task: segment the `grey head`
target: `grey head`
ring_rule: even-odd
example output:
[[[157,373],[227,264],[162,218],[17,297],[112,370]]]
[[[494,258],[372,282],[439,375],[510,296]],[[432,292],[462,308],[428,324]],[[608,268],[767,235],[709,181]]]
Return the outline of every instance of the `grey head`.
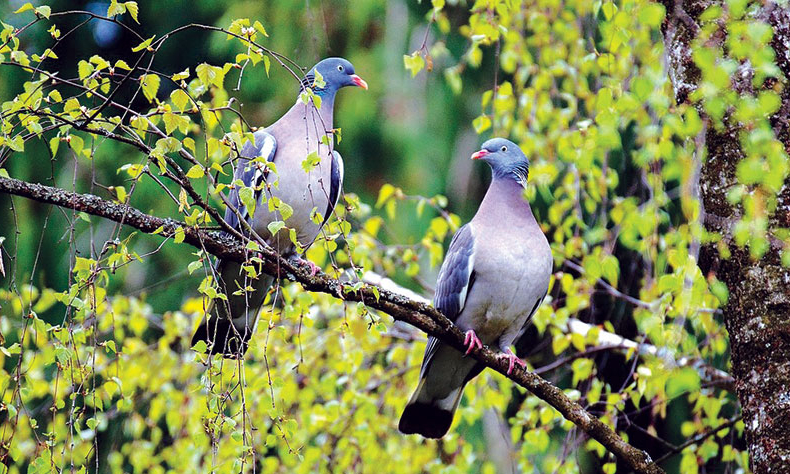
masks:
[[[302,87],[311,87],[317,95],[321,96],[330,95],[334,95],[340,88],[348,86],[357,86],[367,90],[368,86],[366,82],[355,73],[353,65],[347,60],[343,58],[332,57],[324,59],[316,64],[306,75],[302,82]],[[324,82],[323,86],[315,85],[316,71],[319,72]]]
[[[524,187],[526,187],[529,168],[529,161],[518,145],[504,138],[492,138],[483,143],[481,149],[472,155],[472,159],[485,161],[491,166],[494,179],[511,179],[516,181]]]

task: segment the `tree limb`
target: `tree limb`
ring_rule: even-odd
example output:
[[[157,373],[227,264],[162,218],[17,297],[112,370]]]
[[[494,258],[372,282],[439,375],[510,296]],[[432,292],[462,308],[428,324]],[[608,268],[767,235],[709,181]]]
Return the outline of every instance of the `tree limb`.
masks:
[[[662,359],[668,367],[691,367],[696,369],[708,384],[720,386],[729,391],[734,392],[734,380],[727,372],[709,365],[700,359],[686,356],[678,357],[670,348],[661,348],[645,342],[637,342],[575,318],[569,318],[566,325],[563,329],[565,334],[578,334],[586,338],[589,332],[595,328],[599,331],[593,352],[605,350],[633,350],[641,356],[652,356]],[[375,272],[369,271],[362,276],[362,280],[369,284],[375,285],[413,300],[429,304],[430,300],[419,294],[401,286],[392,280]],[[548,366],[535,370],[538,374],[558,366],[553,363]],[[580,355],[574,355],[574,359]],[[640,302],[649,305],[650,303]]]
[[[247,262],[250,253],[240,241],[216,231],[206,231],[172,219],[164,219],[146,214],[130,206],[110,202],[93,195],[76,193],[53,187],[0,177],[0,193],[7,193],[83,212],[124,224],[150,234],[161,228],[158,233],[167,238],[175,236],[179,228],[183,229],[184,242],[207,251],[220,258],[240,262]],[[349,285],[322,273],[312,276],[310,267],[305,263],[284,259],[271,249],[265,248],[255,254],[261,256],[263,269],[266,273],[299,282],[305,290],[325,293],[347,301],[358,301],[388,314],[397,320],[408,323],[460,350],[464,349],[464,334],[448,319],[437,310],[423,302],[415,301],[390,291],[367,285],[355,291]],[[599,442],[636,472],[655,474],[664,472],[647,454],[627,443],[608,426],[587,412],[583,407],[566,396],[563,391],[534,373],[518,370],[507,376],[508,363],[488,347],[470,353],[471,357],[507,377],[548,403],[590,436]]]

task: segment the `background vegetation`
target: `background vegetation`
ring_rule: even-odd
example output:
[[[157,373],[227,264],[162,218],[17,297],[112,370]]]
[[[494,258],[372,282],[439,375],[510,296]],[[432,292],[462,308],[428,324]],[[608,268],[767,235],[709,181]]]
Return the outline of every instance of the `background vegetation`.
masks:
[[[677,104],[660,32],[666,8],[645,0],[603,1],[326,1],[65,2],[51,2],[35,11],[14,0],[0,7],[2,131],[0,174],[127,202],[147,213],[201,222],[200,210],[139,149],[56,124],[24,108],[29,104],[80,120],[103,100],[19,66],[23,64],[107,93],[117,87],[116,101],[149,118],[197,157],[201,166],[188,175],[196,189],[220,209],[217,190],[202,173],[203,165],[223,184],[230,180],[219,171],[232,153],[222,136],[239,141],[246,126],[271,124],[297,99],[298,81],[273,58],[251,58],[247,42],[204,27],[189,28],[157,43],[168,32],[190,23],[218,26],[238,33],[260,21],[254,41],[307,67],[326,55],[346,56],[371,89],[341,91],[335,117],[346,165],[345,204],[323,239],[307,255],[331,273],[353,279],[377,273],[429,298],[444,248],[459,223],[470,219],[486,188],[489,171],[467,159],[488,136],[506,136],[519,143],[532,161],[528,198],[552,246],[555,262],[549,297],[516,351],[543,375],[671,472],[728,472],[748,469],[740,411],[728,371],[729,343],[719,307],[728,300],[727,286],[697,268],[700,245],[719,240],[702,229],[697,186],[708,124],[691,105]],[[211,360],[187,347],[206,299],[208,258],[185,245],[125,229],[97,218],[5,195],[0,196],[3,282],[0,292],[2,344],[0,458],[12,473],[69,470],[77,472],[382,472],[611,472],[624,467],[549,406],[488,371],[468,386],[452,432],[439,442],[399,435],[396,421],[415,384],[424,346],[422,334],[366,307],[285,284],[273,295],[245,362]],[[744,30],[740,45],[762,79],[774,75],[770,30],[734,9],[709,13],[710,21],[739,19]],[[787,176],[786,157],[768,138],[738,177],[775,193]],[[113,116],[145,142],[189,171],[194,167],[123,111],[109,106],[97,121],[114,131]],[[733,99],[724,92],[732,70],[709,70],[700,97],[724,110]],[[744,220],[740,238],[758,258],[769,251],[759,209]],[[777,101],[768,93],[743,106],[741,119],[759,131]],[[126,83],[118,60],[132,66],[141,58],[148,80],[137,69]],[[114,21],[78,14],[56,15],[77,7],[103,17],[116,7]],[[180,101],[180,89],[194,97],[199,113]],[[155,51],[135,47],[154,34]],[[697,64],[715,64],[702,50]],[[219,67],[211,81],[203,64]]]

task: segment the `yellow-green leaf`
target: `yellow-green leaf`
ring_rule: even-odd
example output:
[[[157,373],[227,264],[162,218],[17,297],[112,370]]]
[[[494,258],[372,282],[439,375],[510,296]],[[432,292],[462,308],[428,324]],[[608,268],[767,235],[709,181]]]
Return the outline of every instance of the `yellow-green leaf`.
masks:
[[[157,75],[153,74],[147,74],[140,77],[142,90],[145,96],[149,101],[149,102],[153,102],[156,97],[159,87],[160,83],[160,79]]]
[[[273,221],[273,222],[268,223],[267,228],[272,236],[274,236],[280,230],[285,227],[285,223],[282,221]]]
[[[423,57],[420,51],[416,51],[410,55],[404,55],[403,58],[404,63],[404,67],[411,72],[412,77],[414,77],[425,67],[425,62]]]
[[[94,71],[94,67],[95,66],[84,60],[80,60],[78,64],[78,73],[80,80],[84,80],[91,75]]]
[[[142,50],[143,49],[148,48],[151,44],[156,35],[154,35],[131,49],[134,52],[138,52]]]
[[[196,164],[190,168],[186,174],[187,178],[194,178],[192,179],[199,178],[205,176],[205,172],[204,168],[200,165]]]
[[[181,243],[183,242],[185,238],[185,234],[184,230],[180,225],[176,230],[174,234],[174,242],[177,243]]]
[[[188,78],[190,73],[189,72],[189,68],[188,68],[183,71],[172,75],[172,80],[175,81],[179,81]]]
[[[181,89],[176,89],[171,93],[170,97],[173,103],[179,110],[183,112],[189,102],[189,97],[186,92]]]
[[[126,12],[126,8],[124,4],[120,4],[115,0],[111,0],[110,6],[108,7],[107,16],[111,17],[122,14]]]
[[[128,1],[124,3],[124,5],[135,22],[139,24],[138,16],[139,10],[139,9],[138,5],[136,1]]]
[[[28,2],[23,5],[15,11],[13,12],[16,14],[31,10],[34,10],[34,6],[30,3]]]

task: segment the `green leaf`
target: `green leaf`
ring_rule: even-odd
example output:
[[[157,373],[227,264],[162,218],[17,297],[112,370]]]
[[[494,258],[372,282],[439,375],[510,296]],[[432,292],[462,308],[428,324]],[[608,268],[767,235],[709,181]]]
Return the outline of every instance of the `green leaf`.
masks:
[[[477,134],[480,134],[487,130],[491,127],[492,123],[491,119],[486,115],[480,115],[474,119],[472,123],[475,130]]]
[[[188,68],[183,71],[175,74],[171,77],[173,81],[179,81],[188,78],[190,73],[189,72],[189,68]]]
[[[160,83],[160,79],[157,75],[153,74],[146,74],[140,77],[141,85],[143,92],[145,96],[149,101],[149,102],[153,102],[156,97],[159,87]]]
[[[135,22],[139,24],[138,14],[139,10],[139,9],[138,5],[136,1],[128,1],[124,3],[124,4],[126,8]]]
[[[749,0],[729,0],[727,2],[726,1],[730,16],[735,19],[741,18],[745,13]]]
[[[90,76],[94,71],[94,66],[85,60],[81,60],[78,64],[78,75],[81,80],[84,80]]]
[[[176,152],[182,149],[182,144],[177,138],[173,137],[168,137],[157,140],[155,150],[153,151],[163,154],[167,153]]]
[[[411,72],[412,77],[414,77],[424,68],[425,64],[424,58],[419,50],[414,52],[410,55],[404,55],[403,58],[404,63],[404,67]]]
[[[631,81],[630,89],[636,96],[640,101],[647,101],[653,91],[653,85],[650,80],[642,76],[638,76]]]
[[[80,136],[74,135],[70,135],[68,141],[69,145],[74,151],[78,155],[81,153],[84,147],[84,140]]]
[[[42,5],[42,6],[36,8],[35,10],[36,14],[37,14],[44,17],[44,18],[49,19],[51,14],[51,7],[46,5]]]
[[[313,83],[310,87],[315,90],[316,89],[320,89],[325,87],[326,83],[324,79],[322,74],[317,70],[315,70],[314,73],[314,78]]]
[[[193,272],[202,267],[202,261],[200,260],[195,260],[197,261],[190,262],[188,265],[188,273],[191,275]]]
[[[240,200],[242,204],[246,209],[248,214],[253,217],[256,209],[256,202],[253,189],[249,187],[244,186],[240,188],[238,194]]]
[[[34,10],[34,6],[29,2],[24,4],[13,13],[17,14],[22,13],[29,10]]]
[[[320,162],[320,158],[317,152],[313,151],[302,161],[301,165],[303,170],[308,173],[317,166]]]
[[[141,43],[134,47],[132,49],[133,52],[138,52],[142,50],[143,49],[148,48],[151,44],[156,35],[153,35],[153,36],[147,39]]]
[[[268,37],[269,36],[262,24],[258,21],[256,20],[253,25],[254,29],[259,32],[266,37]]]
[[[729,297],[729,292],[727,287],[725,283],[719,280],[714,278],[710,283],[710,289],[713,294],[719,301],[722,306],[726,305]]]
[[[176,230],[174,234],[174,242],[177,243],[181,243],[183,242],[185,238],[185,234],[184,230],[180,225]]]
[[[661,24],[665,15],[665,8],[661,3],[651,2],[640,6],[639,11],[639,21],[644,24],[653,28],[658,28]]]
[[[107,17],[111,17],[122,14],[126,12],[126,8],[124,4],[120,4],[115,0],[111,0],[111,2],[107,12]]]
[[[394,195],[397,189],[392,185],[386,182],[380,189],[378,197],[375,206],[377,208],[381,208],[382,205],[388,201],[390,197]]]
[[[52,138],[51,138],[49,142],[51,152],[53,157],[56,155],[58,150],[60,141],[60,137],[56,136]]]
[[[452,67],[444,70],[444,77],[449,86],[453,93],[453,94],[457,95],[461,93],[463,84],[457,67]]]
[[[273,221],[268,224],[267,228],[272,236],[276,235],[278,231],[285,227],[285,223],[282,221]]]
[[[263,58],[264,66],[267,77],[269,77],[269,73],[270,69],[271,61],[268,55],[264,55]]]
[[[179,129],[183,133],[187,133],[190,122],[189,118],[185,116],[171,113],[167,111],[162,118],[165,124],[167,134],[172,134],[173,130]]]
[[[681,395],[686,392],[697,393],[700,388],[700,377],[696,370],[692,368],[683,368],[671,376],[667,382],[666,391],[667,395],[670,399]]]
[[[57,28],[57,26],[53,24],[48,30],[48,31],[53,38],[54,39],[59,39],[61,35],[61,31]]]
[[[183,140],[183,146],[192,152],[193,154],[196,153],[196,145],[194,140],[190,137],[185,137]],[[212,169],[218,169],[219,173],[225,174],[220,165],[216,163],[212,163]]]
[[[612,1],[608,1],[603,3],[601,7],[601,11],[603,12],[604,16],[607,21],[612,19],[618,9],[616,5]]]
[[[293,208],[288,204],[284,202],[280,202],[278,208],[279,211],[283,220],[286,221],[293,215]]]
[[[201,165],[197,164],[191,167],[186,174],[187,177],[192,179],[201,178],[206,175],[205,174],[205,170],[204,169]]]
[[[7,139],[5,143],[9,148],[15,151],[19,152],[23,152],[25,143],[23,138],[20,134],[11,139]]]
[[[223,68],[217,66],[213,66],[206,63],[201,63],[196,68],[196,74],[205,87],[211,86],[212,84],[222,89],[225,75]]]
[[[94,55],[90,58],[89,62],[96,65],[96,69],[98,70],[102,70],[110,67],[110,64],[104,59],[100,56],[98,55]]]
[[[113,193],[116,200],[121,203],[125,203],[127,195],[126,190],[124,186],[111,186],[107,189]]]
[[[207,345],[205,341],[201,340],[200,339],[191,349],[194,351],[201,354],[206,354],[207,352]]]
[[[186,108],[187,104],[188,104],[190,99],[186,92],[181,89],[176,89],[171,92],[170,97],[173,103],[179,110],[183,112]]]

